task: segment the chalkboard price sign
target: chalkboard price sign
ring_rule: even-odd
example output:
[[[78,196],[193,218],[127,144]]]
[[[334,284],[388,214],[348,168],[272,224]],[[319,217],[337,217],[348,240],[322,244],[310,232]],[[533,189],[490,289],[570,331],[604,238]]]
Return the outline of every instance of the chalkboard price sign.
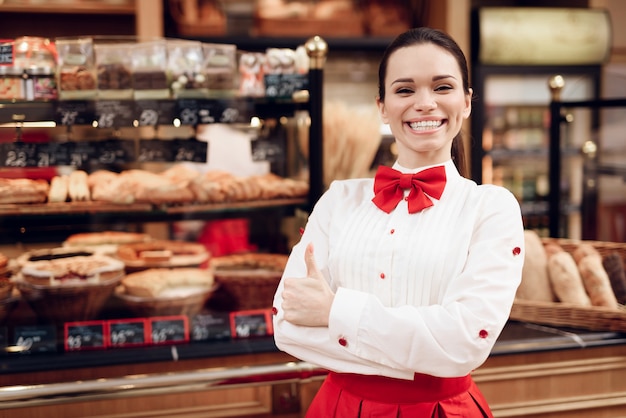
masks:
[[[168,162],[173,161],[172,149],[174,148],[173,141],[164,141],[153,139],[148,140],[139,140],[139,148],[137,157],[137,161],[142,162]]]
[[[14,59],[14,51],[13,42],[10,40],[0,40],[0,66],[9,66],[13,65]]]
[[[95,107],[93,101],[79,100],[67,101],[63,100],[57,102],[55,122],[59,125],[67,126],[78,125],[91,125],[95,119]]]
[[[7,354],[7,350],[6,349],[8,345],[8,331],[7,327],[3,326],[4,327],[0,327],[0,356]]]
[[[225,339],[230,339],[231,335],[230,330],[230,316],[228,312],[216,312],[212,313],[195,315],[192,320],[191,330],[191,334],[190,336],[192,341],[220,340]]]
[[[195,99],[181,99],[177,101],[178,117],[182,125],[189,125],[194,126],[200,123],[199,116],[199,101]]]
[[[13,345],[19,348],[21,352],[40,353],[55,352],[57,351],[56,342],[56,330],[54,325],[37,325],[35,326],[16,326],[14,329],[14,338]]]
[[[105,337],[106,333],[105,321],[86,321],[84,322],[70,322],[64,324],[64,345],[66,351],[76,351],[94,349],[102,349],[106,348],[106,341]]]
[[[48,167],[62,165],[69,165],[68,144],[66,143],[51,142],[49,143],[43,143],[37,144],[36,163],[37,167]]]
[[[208,149],[208,142],[199,141],[194,138],[190,138],[188,139],[181,139],[172,141],[172,146],[174,150],[173,155],[173,160],[176,162],[181,162],[185,161],[190,162],[199,162],[203,163],[207,161]]]
[[[0,145],[0,160],[3,166],[16,168],[37,166],[37,143],[31,143],[15,142],[13,143],[5,143]]]
[[[230,312],[231,334],[233,338],[247,338],[273,335],[273,326],[271,313],[269,309],[260,309],[256,310],[250,310]]]
[[[176,102],[173,100],[139,100],[135,102],[135,115],[138,126],[171,125],[177,114]]]
[[[275,98],[291,98],[295,92],[308,89],[308,75],[302,74],[267,74],[264,76],[265,90],[265,96]]]
[[[99,141],[95,143],[97,151],[96,156],[99,163],[106,164],[121,164],[133,162],[135,161],[135,146],[134,142],[127,140],[110,139],[108,140]]]
[[[96,146],[93,142],[73,142],[67,143],[68,149],[68,161],[69,165],[76,167],[82,167],[87,164],[91,160],[97,158],[97,154],[98,150]]]
[[[128,127],[132,126],[135,119],[134,112],[135,103],[131,100],[97,100],[95,104],[96,120],[99,128],[109,128]]]
[[[152,344],[160,344],[180,342],[189,342],[189,331],[188,318],[182,314],[178,316],[154,317],[149,318],[150,325],[151,339]]]
[[[111,320],[107,321],[109,346],[114,347],[120,347],[137,346],[146,344],[148,340],[147,335],[148,328],[146,319],[123,319],[119,320]]]

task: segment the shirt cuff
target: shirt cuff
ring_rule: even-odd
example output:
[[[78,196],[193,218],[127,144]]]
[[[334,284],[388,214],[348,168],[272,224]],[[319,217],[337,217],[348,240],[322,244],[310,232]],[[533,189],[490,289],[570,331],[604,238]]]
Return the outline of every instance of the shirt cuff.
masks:
[[[343,346],[349,351],[353,353],[357,351],[357,347],[359,328],[363,310],[370,296],[366,293],[346,288],[338,288],[335,295],[329,318],[329,333],[330,339],[338,344]]]

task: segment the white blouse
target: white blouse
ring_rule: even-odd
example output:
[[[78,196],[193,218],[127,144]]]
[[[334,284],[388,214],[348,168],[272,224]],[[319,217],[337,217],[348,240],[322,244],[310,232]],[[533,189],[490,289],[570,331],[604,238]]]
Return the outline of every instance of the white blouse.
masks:
[[[275,294],[274,337],[278,348],[300,359],[332,371],[380,375],[411,380],[415,372],[444,377],[465,376],[485,361],[508,318],[516,290],[521,280],[524,245],[523,227],[519,203],[507,189],[492,185],[478,185],[460,175],[451,160],[445,164],[447,181],[441,200],[433,199],[435,205],[415,214],[409,214],[404,200],[388,215],[373,204],[373,178],[334,181],[314,207],[300,241],[292,250],[283,277],[306,277],[304,254],[307,243],[313,242],[316,263],[336,293],[327,328],[298,326],[284,320],[281,309],[282,281]],[[407,170],[395,163],[394,168],[403,172],[415,172],[420,170]]]

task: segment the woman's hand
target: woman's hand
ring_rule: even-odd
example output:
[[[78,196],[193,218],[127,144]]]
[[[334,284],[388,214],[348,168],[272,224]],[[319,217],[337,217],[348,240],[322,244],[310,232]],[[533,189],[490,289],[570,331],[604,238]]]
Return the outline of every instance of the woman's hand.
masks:
[[[334,294],[329,285],[317,267],[314,258],[313,249],[313,245],[309,244],[306,249],[305,254],[305,261],[307,268],[307,276],[303,278],[285,278],[282,296],[282,308],[284,312],[284,319],[296,325],[307,326],[320,326],[324,327],[328,326],[329,316],[331,308],[334,298]]]

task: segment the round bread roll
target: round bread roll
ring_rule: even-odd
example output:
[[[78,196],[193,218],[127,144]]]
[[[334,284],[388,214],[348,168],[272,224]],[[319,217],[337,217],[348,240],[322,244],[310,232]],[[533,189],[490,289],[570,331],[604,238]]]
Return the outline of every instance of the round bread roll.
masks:
[[[154,268],[128,274],[122,279],[122,283],[125,293],[133,296],[150,298],[183,296],[186,293],[212,288],[214,281],[213,273],[211,269],[190,268]]]
[[[550,281],[548,269],[548,255],[538,234],[532,230],[524,230],[525,244],[525,252],[521,283],[517,290],[516,297],[520,299],[551,302],[556,301],[556,297]]]

